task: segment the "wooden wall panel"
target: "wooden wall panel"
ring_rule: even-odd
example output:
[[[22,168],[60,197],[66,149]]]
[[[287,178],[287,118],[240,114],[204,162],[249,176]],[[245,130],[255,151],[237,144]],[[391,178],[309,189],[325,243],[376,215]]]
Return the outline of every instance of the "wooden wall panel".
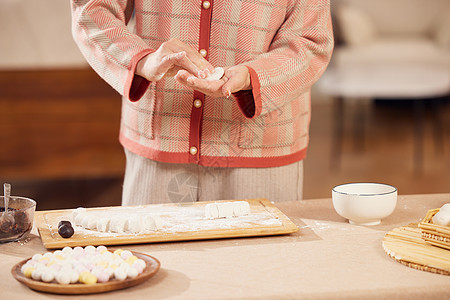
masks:
[[[17,179],[84,178],[97,177],[123,176],[124,167],[124,153],[118,141],[121,100],[121,96],[107,84],[91,69],[75,69],[77,70],[0,71],[0,178],[8,180]]]

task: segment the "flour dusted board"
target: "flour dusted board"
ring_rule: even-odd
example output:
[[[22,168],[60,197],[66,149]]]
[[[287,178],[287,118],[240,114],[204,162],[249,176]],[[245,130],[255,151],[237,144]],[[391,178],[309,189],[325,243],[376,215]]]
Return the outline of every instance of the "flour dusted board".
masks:
[[[250,205],[251,214],[234,218],[224,219],[206,219],[205,214],[205,206],[209,203],[226,201],[219,201],[171,204],[160,204],[130,207],[114,207],[88,208],[87,211],[109,211],[114,212],[118,210],[125,211],[145,210],[159,216],[161,220],[161,226],[158,230],[142,234],[128,234],[104,233],[75,227],[75,233],[71,238],[65,239],[59,236],[57,229],[58,221],[65,219],[71,219],[73,210],[36,211],[35,216],[35,223],[45,247],[49,249],[55,249],[67,246],[110,245],[147,243],[193,240],[212,239],[238,237],[277,235],[292,233],[298,231],[298,227],[285,215],[267,199],[245,199]]]

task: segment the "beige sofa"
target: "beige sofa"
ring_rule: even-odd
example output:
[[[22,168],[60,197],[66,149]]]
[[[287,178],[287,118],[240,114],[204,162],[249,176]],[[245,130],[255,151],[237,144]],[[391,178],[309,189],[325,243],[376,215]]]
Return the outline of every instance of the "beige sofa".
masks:
[[[332,63],[336,66],[346,66],[356,64],[375,63],[404,64],[429,64],[441,66],[447,66],[450,73],[450,0],[444,0],[350,0],[333,0],[332,5],[332,12],[334,17],[337,42]]]

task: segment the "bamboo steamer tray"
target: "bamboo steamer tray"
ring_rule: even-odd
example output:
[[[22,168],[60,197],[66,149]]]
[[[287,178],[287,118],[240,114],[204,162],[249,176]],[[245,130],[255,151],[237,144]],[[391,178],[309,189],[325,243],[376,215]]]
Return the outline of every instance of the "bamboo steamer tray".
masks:
[[[396,228],[388,232],[383,239],[382,244],[385,252],[394,260],[409,267],[424,271],[446,275],[450,275],[450,251],[442,248],[431,245],[426,242],[422,239],[420,227],[418,228],[417,224],[409,224],[411,225]]]
[[[432,245],[444,248],[450,250],[450,227],[436,224],[432,224],[432,219],[435,214],[440,211],[439,207],[438,209],[429,210],[427,214],[423,220],[417,225],[421,229],[422,237],[426,242]]]
[[[86,229],[76,226],[74,235],[70,238],[63,238],[58,234],[57,225],[60,220],[71,220],[73,209],[46,211],[35,211],[35,223],[44,245],[48,249],[58,249],[66,246],[109,245],[133,244],[212,239],[277,235],[293,233],[299,230],[297,226],[273,204],[269,200],[262,198],[240,200],[249,202],[251,213],[247,216],[225,219],[208,220],[204,216],[205,204],[216,202],[227,202],[235,200],[192,202],[194,203],[162,204],[144,205],[140,206],[87,208],[87,212],[133,209],[140,210],[146,209],[158,212],[161,219],[166,225],[162,228],[155,231],[142,234],[132,234],[128,233],[118,234],[104,233]]]

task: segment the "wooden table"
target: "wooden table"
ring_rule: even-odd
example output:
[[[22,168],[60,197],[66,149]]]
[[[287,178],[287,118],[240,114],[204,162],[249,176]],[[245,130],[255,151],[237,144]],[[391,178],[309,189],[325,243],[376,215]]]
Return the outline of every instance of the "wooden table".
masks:
[[[119,247],[150,254],[160,260],[162,268],[152,279],[138,286],[110,293],[76,297],[81,298],[109,299],[113,297],[135,299],[245,299],[253,298],[294,299],[334,299],[338,298],[353,299],[448,299],[450,295],[450,276],[439,275],[406,267],[388,257],[383,250],[381,243],[386,232],[397,227],[420,221],[429,209],[440,207],[445,203],[450,203],[450,194],[434,194],[430,195],[400,195],[396,209],[391,216],[383,220],[380,225],[369,227],[351,225],[335,213],[330,199],[308,200],[276,204],[301,229],[298,233],[282,236],[136,245]],[[9,273],[14,264],[36,253],[44,253],[45,249],[37,236],[32,236],[32,240],[23,246],[17,242],[0,245],[0,288],[3,299],[16,299],[30,297],[34,299],[67,299],[67,296],[53,295],[35,292],[18,282]]]

